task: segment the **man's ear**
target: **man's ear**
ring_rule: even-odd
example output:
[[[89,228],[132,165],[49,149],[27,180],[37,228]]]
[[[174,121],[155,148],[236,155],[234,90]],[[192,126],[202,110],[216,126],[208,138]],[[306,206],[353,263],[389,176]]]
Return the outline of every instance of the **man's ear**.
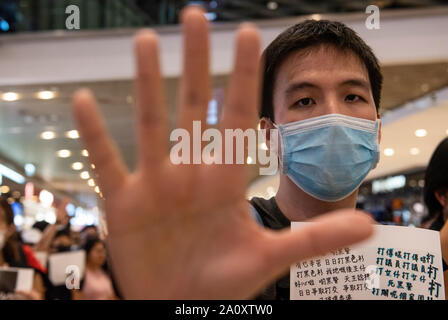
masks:
[[[379,121],[379,127],[378,140],[378,144],[382,143],[381,142],[382,130],[382,126],[381,115],[379,114],[377,114],[377,118]]]
[[[441,205],[444,209],[447,205],[448,203],[448,194],[447,190],[438,190],[434,192],[434,194],[437,200]]]

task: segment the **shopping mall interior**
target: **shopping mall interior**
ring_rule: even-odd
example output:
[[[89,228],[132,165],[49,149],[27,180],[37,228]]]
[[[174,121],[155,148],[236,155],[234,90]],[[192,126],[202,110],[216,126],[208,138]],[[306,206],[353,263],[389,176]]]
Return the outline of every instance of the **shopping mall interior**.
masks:
[[[219,123],[223,110],[225,90],[232,67],[235,32],[240,22],[251,21],[259,28],[264,48],[285,28],[306,19],[332,19],[340,21],[352,28],[370,45],[380,61],[384,78],[380,109],[382,128],[379,163],[360,186],[357,206],[370,213],[379,223],[420,227],[428,213],[423,201],[424,176],[430,157],[439,143],[448,136],[448,8],[444,0],[385,0],[379,1],[337,0],[331,1],[293,0],[210,0],[198,1],[176,0],[147,1],[73,0],[69,1],[35,0],[0,0],[0,189],[14,209],[14,221],[18,230],[29,230],[40,221],[55,223],[57,207],[64,199],[71,226],[76,232],[88,225],[104,224],[102,195],[89,154],[82,143],[71,110],[72,95],[78,88],[88,87],[95,93],[108,128],[128,168],[134,171],[136,164],[133,36],[142,27],[153,27],[160,36],[162,70],[171,123],[175,124],[177,91],[182,68],[182,39],[179,12],[185,6],[192,3],[203,6],[211,26],[211,69],[213,81],[213,97],[209,104],[207,123],[212,127]],[[280,175],[260,176],[257,160],[247,157],[251,173],[251,182],[247,192],[247,199],[257,196],[268,198],[276,195]],[[380,29],[366,29],[366,6],[376,4],[380,10]],[[81,10],[80,30],[67,30],[67,5],[76,5]],[[264,143],[259,148],[267,148]]]
[[[132,37],[138,27],[154,24],[161,37],[162,61],[171,115],[175,115],[176,90],[181,69],[181,39],[178,23],[178,12],[187,1],[96,1],[69,1],[86,7],[88,18],[81,20],[81,31],[65,31],[65,1],[2,1],[0,13],[11,26],[0,35],[1,51],[0,69],[1,113],[0,149],[2,162],[2,193],[10,195],[19,213],[17,221],[26,228],[42,218],[52,222],[54,215],[50,199],[38,200],[42,190],[46,190],[56,199],[71,198],[70,214],[74,225],[98,224],[98,197],[100,193],[89,160],[87,151],[83,149],[71,115],[70,103],[73,92],[80,87],[90,87],[97,96],[111,133],[117,142],[129,168],[133,169],[135,164],[133,92]],[[364,1],[334,1],[330,2],[296,1],[196,1],[208,8],[212,25],[212,63],[214,94],[209,110],[209,124],[216,125],[222,108],[224,91],[231,67],[234,31],[239,21],[254,21],[259,26],[265,46],[283,29],[301,19],[335,17],[353,27],[372,47],[381,60],[384,76],[381,113],[382,117],[381,161],[360,188],[359,204],[385,222],[418,225],[426,212],[421,200],[425,168],[437,144],[448,135],[448,125],[444,120],[448,115],[448,70],[446,28],[448,9],[440,5],[444,1],[381,1],[381,29],[369,30],[363,26],[366,16]],[[258,195],[269,197],[276,193],[278,177],[259,177],[257,164],[249,158],[253,171],[248,197]]]

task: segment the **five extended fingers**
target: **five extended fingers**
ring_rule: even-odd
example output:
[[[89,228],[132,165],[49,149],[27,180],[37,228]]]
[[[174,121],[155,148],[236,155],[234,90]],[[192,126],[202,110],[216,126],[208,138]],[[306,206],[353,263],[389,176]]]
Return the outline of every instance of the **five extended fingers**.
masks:
[[[275,235],[271,232],[266,232],[264,253],[267,271],[277,275],[295,262],[317,255],[322,255],[331,250],[356,243],[369,237],[372,232],[371,219],[362,214],[345,211],[324,216],[314,223],[293,232],[285,231]],[[168,126],[163,86],[158,57],[158,39],[153,31],[143,31],[136,36],[137,78],[136,86],[137,96],[139,155],[139,163],[146,169],[153,168],[167,156],[167,136]],[[181,81],[179,115],[178,126],[191,132],[193,120],[200,120],[205,127],[210,92],[208,23],[200,10],[187,8],[183,15],[185,41],[184,48],[184,70]],[[231,80],[221,128],[240,128],[244,130],[255,126],[259,102],[260,70],[260,38],[255,28],[246,24],[238,31],[234,71]],[[75,93],[73,105],[75,117],[83,140],[98,173],[100,186],[106,196],[115,188],[125,183],[127,172],[114,143],[110,140],[92,94],[87,90],[82,90]]]
[[[135,48],[137,64],[137,78],[136,83],[137,103],[139,167],[143,167],[146,171],[157,166],[168,154],[167,134],[168,128],[167,113],[158,54],[158,37],[152,30],[143,30],[135,37]],[[185,10],[182,16],[184,27],[184,70],[181,81],[178,125],[192,133],[193,120],[200,121],[204,130],[210,96],[209,53],[209,25],[201,10],[193,7]],[[237,44],[234,70],[229,89],[229,95],[222,124],[222,128],[245,128],[253,127],[256,121],[259,91],[259,64],[260,42],[258,34],[254,27],[247,25],[240,28],[237,37]],[[126,172],[116,152],[113,144],[108,137],[103,123],[91,94],[86,91],[81,91],[75,96],[74,103],[75,114],[85,143],[100,176],[101,186],[104,191],[109,187],[105,184],[114,184],[123,180]],[[201,150],[192,150],[197,153],[201,156]],[[87,116],[92,111],[92,116]]]

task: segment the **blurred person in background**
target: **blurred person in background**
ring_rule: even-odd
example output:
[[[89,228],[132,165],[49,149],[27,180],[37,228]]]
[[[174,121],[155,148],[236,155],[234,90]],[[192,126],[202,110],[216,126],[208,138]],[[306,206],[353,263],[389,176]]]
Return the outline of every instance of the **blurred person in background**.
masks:
[[[62,230],[57,231],[53,238],[48,251],[49,254],[54,254],[68,252],[73,249],[73,243],[69,232],[65,229],[60,229]],[[67,289],[66,284],[60,285],[54,285],[49,278],[46,284],[48,288],[46,298],[48,300],[72,300],[72,295],[71,290]],[[47,266],[49,273],[51,267]]]
[[[74,245],[70,228],[70,219],[66,211],[66,206],[69,200],[65,199],[56,207],[56,220],[55,224],[50,224],[46,227],[41,240],[35,247],[35,250],[47,252],[50,256],[52,254],[68,252],[74,249]],[[48,278],[47,284],[46,300],[72,300],[72,295],[71,290],[67,289],[66,285],[56,285]],[[51,267],[47,266],[49,272]]]
[[[448,300],[448,225],[447,221],[448,217],[448,138],[446,138],[438,145],[431,158],[425,174],[424,196],[424,200],[429,212],[426,221],[433,221],[429,228],[432,230],[440,231],[443,267],[445,286],[445,296]]]
[[[114,287],[111,275],[108,270],[106,250],[104,242],[97,238],[95,239],[88,239],[83,247],[86,252],[86,265],[84,278],[81,282],[81,286],[80,290],[73,290],[73,300],[113,300],[118,299]]]
[[[49,252],[52,253],[57,253],[71,251],[72,249],[73,244],[70,233],[65,230],[59,230],[55,235],[50,245]]]
[[[41,239],[33,248],[36,251],[51,253],[62,251],[67,251],[67,247],[71,247],[72,243],[70,232],[70,218],[66,211],[66,207],[70,199],[64,199],[57,205],[56,210],[56,222],[53,224],[46,224],[42,223],[37,226],[41,228],[44,227]]]
[[[96,239],[100,237],[99,235],[98,228],[94,225],[87,225],[83,227],[80,232],[80,237],[82,246],[89,240]]]
[[[0,267],[33,268],[34,272],[33,289],[29,292],[18,292],[13,299],[25,299],[38,300],[43,299],[46,291],[44,283],[44,280],[46,276],[46,270],[35,257],[31,247],[22,244],[18,239],[14,222],[14,214],[10,205],[4,197],[0,197]]]

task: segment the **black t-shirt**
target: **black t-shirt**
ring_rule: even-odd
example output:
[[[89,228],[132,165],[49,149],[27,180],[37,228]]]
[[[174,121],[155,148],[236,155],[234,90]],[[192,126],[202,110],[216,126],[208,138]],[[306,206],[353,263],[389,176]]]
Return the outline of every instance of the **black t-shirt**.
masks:
[[[264,226],[269,229],[278,230],[290,228],[291,224],[289,219],[281,212],[277,205],[274,196],[268,200],[261,198],[252,198],[250,201],[251,204],[257,211],[262,220]],[[258,300],[290,300],[290,276],[289,272],[263,290],[256,298]]]
[[[445,223],[443,219],[443,215],[441,214],[439,214],[439,216],[432,224],[429,228],[429,229],[437,231],[440,231]],[[443,267],[443,271],[444,271],[448,270],[448,266],[444,259],[442,258]]]

